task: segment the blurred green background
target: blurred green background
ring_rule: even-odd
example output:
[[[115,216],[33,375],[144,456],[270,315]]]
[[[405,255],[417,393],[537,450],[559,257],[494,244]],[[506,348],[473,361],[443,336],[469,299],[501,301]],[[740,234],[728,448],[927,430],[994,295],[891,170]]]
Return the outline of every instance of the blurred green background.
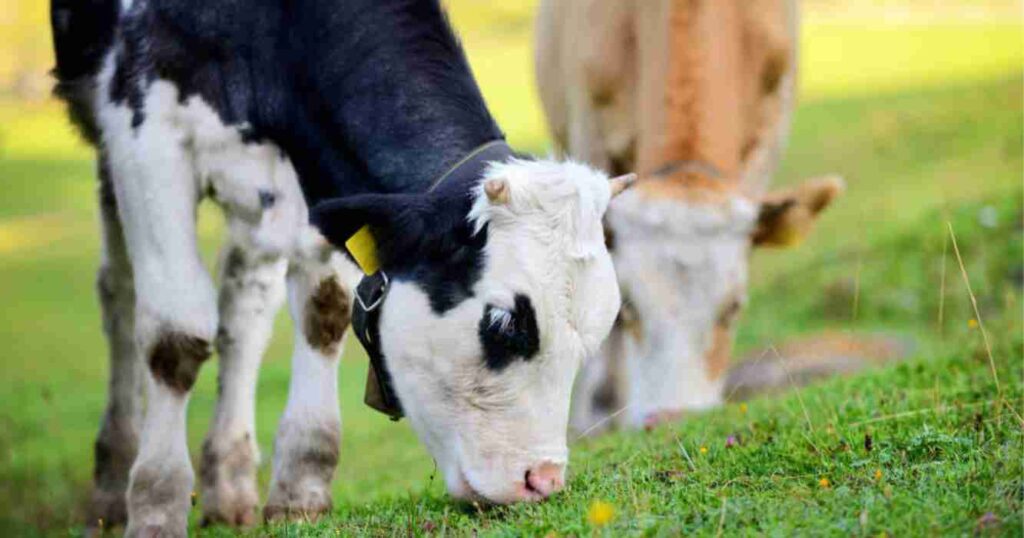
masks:
[[[1022,150],[1022,4],[1012,0],[939,1],[935,0],[804,0],[802,15],[799,105],[785,162],[774,182],[779,186],[821,173],[838,172],[847,178],[849,191],[830,209],[811,238],[796,250],[757,253],[752,269],[752,300],[739,336],[741,351],[795,334],[825,328],[898,328],[915,334],[934,329],[935,313],[917,290],[885,288],[893,276],[877,256],[879,246],[909,225],[931,215],[935,226],[916,244],[941,245],[945,228],[942,216],[963,205],[1002,198],[1000,218],[1012,221],[1019,238]],[[0,529],[65,529],[79,522],[92,470],[92,444],[104,404],[108,365],[93,286],[99,240],[92,151],[77,139],[58,104],[49,97],[51,58],[47,1],[5,0],[0,12],[0,441]],[[534,87],[531,38],[535,1],[511,2],[447,1],[488,103],[515,147],[543,154],[551,149]],[[335,492],[337,503],[360,504],[380,498],[441,491],[430,459],[404,423],[392,423],[361,405],[366,361],[351,339],[341,366],[343,445]],[[284,311],[259,380],[258,437],[263,456],[261,478],[267,480],[274,429],[286,398],[291,331]],[[834,280],[812,279],[795,290],[797,303],[828,310],[828,297],[847,302],[846,287],[857,285],[861,311],[832,316],[794,314],[769,303],[772,291],[827,266],[838,275]],[[208,426],[214,396],[216,361],[204,367],[189,410],[189,434],[194,455]],[[216,208],[206,205],[200,215],[204,252],[212,267],[223,224]],[[1019,289],[996,279],[979,283],[978,295],[1019,294]],[[950,326],[958,329],[971,314],[960,295],[950,308]],[[1018,252],[1019,239],[1015,245],[995,245],[996,252]],[[994,309],[1020,307],[993,299]]]

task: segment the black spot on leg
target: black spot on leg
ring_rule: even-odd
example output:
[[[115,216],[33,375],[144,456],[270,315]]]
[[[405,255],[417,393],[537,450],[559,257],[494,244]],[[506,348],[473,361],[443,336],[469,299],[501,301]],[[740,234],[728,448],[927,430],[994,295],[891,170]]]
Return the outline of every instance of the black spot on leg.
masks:
[[[503,309],[490,304],[486,305],[478,330],[480,339],[484,352],[484,360],[488,368],[494,371],[501,371],[517,358],[528,360],[535,356],[539,350],[539,332],[534,309],[529,298],[521,294],[516,294],[513,309],[502,312]],[[507,318],[507,322],[501,318]]]
[[[210,343],[204,339],[176,332],[168,332],[161,336],[152,349],[149,360],[149,367],[154,376],[162,383],[180,393],[185,393],[191,390],[197,377],[200,366],[210,356]]]

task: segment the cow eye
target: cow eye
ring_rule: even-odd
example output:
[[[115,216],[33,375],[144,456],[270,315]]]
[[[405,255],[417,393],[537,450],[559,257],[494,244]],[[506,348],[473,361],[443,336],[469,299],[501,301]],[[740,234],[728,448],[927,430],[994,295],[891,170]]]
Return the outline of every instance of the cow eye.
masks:
[[[514,298],[514,306],[510,308],[487,304],[480,321],[478,331],[484,354],[484,361],[488,368],[494,371],[502,371],[517,358],[528,360],[535,356],[539,350],[539,332],[535,312],[529,297],[517,293]]]

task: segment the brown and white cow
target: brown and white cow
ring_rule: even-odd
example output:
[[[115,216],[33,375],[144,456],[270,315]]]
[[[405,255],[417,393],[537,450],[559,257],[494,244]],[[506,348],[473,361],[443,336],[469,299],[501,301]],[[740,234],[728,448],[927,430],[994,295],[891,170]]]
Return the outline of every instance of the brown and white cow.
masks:
[[[605,217],[625,306],[599,360],[590,362],[578,379],[572,422],[577,429],[595,431],[613,413],[627,426],[650,426],[684,411],[704,409],[721,403],[736,319],[745,302],[750,251],[755,246],[783,246],[795,243],[844,187],[838,178],[814,179],[786,192],[764,193],[783,151],[794,103],[798,20],[795,0],[547,0],[542,3],[537,24],[537,74],[541,98],[557,147],[569,155],[610,171],[637,170],[642,180]]]

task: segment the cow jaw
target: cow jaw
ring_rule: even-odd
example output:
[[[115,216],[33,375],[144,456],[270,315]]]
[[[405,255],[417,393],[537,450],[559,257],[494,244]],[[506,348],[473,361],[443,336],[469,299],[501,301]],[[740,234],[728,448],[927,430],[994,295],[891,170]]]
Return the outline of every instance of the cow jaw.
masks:
[[[732,340],[733,323],[745,299],[751,231],[757,220],[757,205],[739,194],[725,193],[711,199],[645,198],[642,192],[626,193],[609,212],[608,222],[616,238],[615,262],[624,295],[638,314],[639,328],[626,334],[637,353],[627,362],[626,422],[633,427],[651,425],[651,421],[685,411],[705,409],[719,404],[722,399],[721,389]]]
[[[492,166],[481,184],[469,218],[487,238],[479,280],[474,285],[472,295],[443,313],[432,309],[428,295],[415,281],[395,281],[383,308],[380,330],[383,354],[405,414],[443,472],[450,493],[458,498],[499,503],[539,500],[560,489],[568,454],[566,434],[572,383],[584,357],[595,352],[609,330],[621,303],[613,267],[605,246],[601,221],[611,195],[607,177],[586,167],[569,163],[514,161]]]

